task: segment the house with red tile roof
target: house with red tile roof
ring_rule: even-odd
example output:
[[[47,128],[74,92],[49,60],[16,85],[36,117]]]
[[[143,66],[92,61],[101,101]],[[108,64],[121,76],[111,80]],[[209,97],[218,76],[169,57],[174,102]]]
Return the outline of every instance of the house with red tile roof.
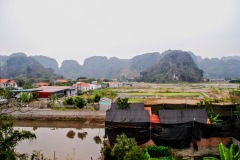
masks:
[[[64,79],[58,79],[60,80],[56,80],[55,83],[67,83],[68,81]]]
[[[93,90],[100,89],[101,87],[101,85],[99,84],[88,84],[90,85],[90,89]]]
[[[36,83],[36,86],[40,87],[43,86],[49,86],[49,84],[45,82],[40,82]]]
[[[82,93],[83,92],[91,89],[90,86],[91,85],[85,82],[78,82],[80,83],[80,87],[79,87]],[[71,86],[75,87],[77,90],[78,85],[77,87],[77,83],[76,83]]]
[[[17,88],[17,85],[15,81],[10,79],[0,79],[0,88],[5,88],[12,87]]]
[[[109,84],[109,88],[115,88],[123,85],[121,84],[123,83],[113,81],[111,82],[106,82]]]

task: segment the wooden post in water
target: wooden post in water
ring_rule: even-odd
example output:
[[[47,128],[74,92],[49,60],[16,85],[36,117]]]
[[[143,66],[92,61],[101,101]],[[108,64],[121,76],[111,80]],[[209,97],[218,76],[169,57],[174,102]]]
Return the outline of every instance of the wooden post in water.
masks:
[[[54,160],[55,160],[55,150],[54,152]]]

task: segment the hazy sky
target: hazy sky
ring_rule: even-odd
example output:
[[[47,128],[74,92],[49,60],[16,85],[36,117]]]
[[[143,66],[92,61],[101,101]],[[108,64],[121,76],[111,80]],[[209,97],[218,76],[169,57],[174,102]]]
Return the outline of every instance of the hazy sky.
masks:
[[[117,0],[45,0],[0,0],[0,55],[9,55],[15,52],[23,52],[29,55],[45,55],[56,59],[60,64],[64,60],[73,59],[82,64],[85,58],[92,56],[102,56],[124,58],[128,59],[141,54],[153,52],[162,52],[169,49],[180,49],[186,51],[190,51],[205,58],[219,57],[231,55],[240,56],[240,0]]]

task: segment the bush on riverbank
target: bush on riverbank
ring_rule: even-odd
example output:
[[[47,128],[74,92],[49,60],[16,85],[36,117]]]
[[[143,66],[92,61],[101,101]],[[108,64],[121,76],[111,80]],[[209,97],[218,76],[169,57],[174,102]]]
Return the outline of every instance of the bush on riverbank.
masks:
[[[8,116],[3,116],[1,113],[0,116],[0,159],[15,159],[20,156],[22,155],[18,153],[15,153],[15,148],[18,142],[22,141],[23,140],[31,140],[36,138],[36,135],[33,133],[29,131],[21,130],[23,131],[15,130],[14,131],[13,125],[13,121],[12,117]]]
[[[74,105],[75,106],[79,108],[84,108],[82,107],[86,106],[87,103],[86,102],[82,97],[77,96],[75,97],[69,97],[64,99],[62,103],[64,105],[69,107],[67,108],[72,108],[73,107],[74,109]]]
[[[145,154],[144,153],[143,149],[138,146],[137,143],[134,138],[128,138],[124,133],[122,134],[117,136],[116,142],[112,149],[110,149],[105,143],[104,146],[104,159],[107,160],[115,159],[120,160],[135,160],[139,159],[143,160],[147,160],[147,158]]]

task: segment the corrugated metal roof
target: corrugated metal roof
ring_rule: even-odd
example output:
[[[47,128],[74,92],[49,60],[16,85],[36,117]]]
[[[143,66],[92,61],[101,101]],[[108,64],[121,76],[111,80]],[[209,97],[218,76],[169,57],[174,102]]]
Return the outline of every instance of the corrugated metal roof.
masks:
[[[41,91],[42,89],[37,88],[34,88],[30,89],[24,89],[14,90],[10,90],[8,91],[15,92],[30,92]]]
[[[16,92],[37,92],[35,91],[42,92],[56,92],[70,89],[71,90],[75,90],[75,88],[71,86],[41,86],[43,87],[28,89],[12,90],[9,91]]]
[[[38,88],[42,90],[38,92],[56,92],[70,89],[71,90],[75,90],[75,87],[69,86],[43,86]]]

